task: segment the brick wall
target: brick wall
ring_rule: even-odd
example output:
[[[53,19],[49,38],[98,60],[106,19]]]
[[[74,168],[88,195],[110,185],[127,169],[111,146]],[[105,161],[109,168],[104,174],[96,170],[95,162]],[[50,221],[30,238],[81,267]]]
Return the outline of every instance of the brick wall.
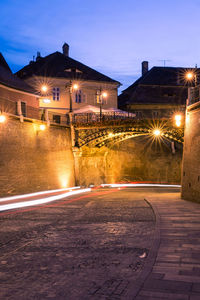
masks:
[[[38,131],[38,124],[29,122],[20,123],[19,120],[9,118],[6,123],[0,125],[0,196],[19,194],[43,190],[74,186],[74,161],[71,146],[70,128],[54,127],[52,126],[44,131]]]
[[[200,202],[200,132],[199,128],[200,122],[200,102],[192,105],[187,108],[187,114],[185,132],[184,152],[183,159],[182,184],[182,198],[185,199]]]

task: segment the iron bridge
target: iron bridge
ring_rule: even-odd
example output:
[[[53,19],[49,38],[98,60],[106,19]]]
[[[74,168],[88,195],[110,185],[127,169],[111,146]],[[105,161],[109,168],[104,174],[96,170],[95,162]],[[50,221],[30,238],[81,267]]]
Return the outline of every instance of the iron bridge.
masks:
[[[151,119],[142,120],[130,119],[127,120],[102,121],[94,123],[74,123],[72,126],[72,134],[73,146],[80,148],[85,146],[92,147],[98,147],[100,148],[104,146],[110,147],[117,143],[121,142],[128,139],[141,136],[145,136],[153,139],[153,140],[177,142],[183,144],[184,130],[183,125],[180,129],[176,127],[171,120],[167,120],[159,119],[155,120]]]

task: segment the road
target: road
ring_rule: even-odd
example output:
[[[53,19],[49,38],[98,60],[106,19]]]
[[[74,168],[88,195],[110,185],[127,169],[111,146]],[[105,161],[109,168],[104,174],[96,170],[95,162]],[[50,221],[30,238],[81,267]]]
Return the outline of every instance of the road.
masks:
[[[67,299],[71,300],[76,299],[138,299],[187,299],[196,300],[200,295],[200,259],[197,254],[199,249],[198,243],[200,238],[199,232],[200,224],[197,217],[200,211],[199,204],[184,201],[179,199],[179,190],[172,188],[159,188],[111,189],[107,188],[65,198],[55,202],[33,207],[4,211],[0,214],[1,230],[0,285],[0,299]],[[191,242],[187,237],[187,246],[185,240],[189,230],[185,221],[189,222],[189,228],[193,238]],[[180,213],[177,209],[177,205],[181,207],[181,225],[182,231],[178,228],[180,216],[174,215]],[[182,259],[186,258],[187,264],[180,269],[180,251]],[[181,253],[181,238],[183,238],[185,247]],[[190,250],[196,243],[196,249]],[[197,268],[193,273],[194,263]],[[191,220],[188,221],[188,210]]]

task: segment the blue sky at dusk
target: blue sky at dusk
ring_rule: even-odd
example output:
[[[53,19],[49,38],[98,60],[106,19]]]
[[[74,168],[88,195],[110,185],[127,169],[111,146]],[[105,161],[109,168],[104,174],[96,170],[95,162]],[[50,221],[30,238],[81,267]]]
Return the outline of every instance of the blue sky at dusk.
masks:
[[[200,67],[200,0],[192,0],[188,1],[182,0],[145,0],[141,1],[129,0],[120,1],[116,0],[59,0],[55,1],[49,0],[36,0],[32,1],[22,0],[0,0],[0,49],[13,71],[17,71],[31,60],[38,50],[44,56],[56,51],[61,51],[63,43],[67,42],[70,46],[70,56],[103,73],[121,82],[125,88],[141,75],[141,64],[142,60],[148,60],[151,67],[155,65],[162,67],[164,59],[168,60],[165,65],[172,66],[194,67],[197,63]]]

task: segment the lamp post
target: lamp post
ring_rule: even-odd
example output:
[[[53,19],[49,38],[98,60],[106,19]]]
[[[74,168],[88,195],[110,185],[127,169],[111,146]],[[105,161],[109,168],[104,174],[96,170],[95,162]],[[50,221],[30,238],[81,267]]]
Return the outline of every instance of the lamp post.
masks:
[[[103,92],[100,90],[99,100],[100,106],[100,122],[102,119],[102,108],[104,101],[104,100],[107,96],[107,92]]]
[[[74,90],[78,90],[79,86],[77,84],[73,84],[71,80],[70,81],[69,89],[70,95],[70,106],[69,111],[71,114],[73,110],[72,103],[72,95]]]
[[[195,89],[197,85],[197,74],[195,72],[191,71],[190,71],[186,73],[185,76],[186,80],[190,82],[194,81],[194,84],[193,89]],[[191,104],[192,100],[191,102],[192,98],[191,100],[192,96],[192,92],[191,87],[188,87],[188,95],[187,104],[186,104],[187,106]]]

